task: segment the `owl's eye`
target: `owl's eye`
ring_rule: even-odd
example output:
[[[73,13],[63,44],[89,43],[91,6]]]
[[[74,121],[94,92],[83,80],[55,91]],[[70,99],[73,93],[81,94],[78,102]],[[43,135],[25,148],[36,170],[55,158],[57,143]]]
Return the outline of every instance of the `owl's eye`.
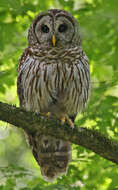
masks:
[[[48,33],[49,31],[49,29],[47,25],[42,25],[41,27],[41,31],[45,33]]]
[[[67,26],[66,24],[61,24],[58,29],[59,32],[61,33],[66,31],[68,27]]]

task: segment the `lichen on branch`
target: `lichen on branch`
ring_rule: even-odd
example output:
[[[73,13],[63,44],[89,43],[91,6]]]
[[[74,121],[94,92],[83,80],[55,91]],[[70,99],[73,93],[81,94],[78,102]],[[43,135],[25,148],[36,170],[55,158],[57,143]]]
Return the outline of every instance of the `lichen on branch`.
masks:
[[[115,141],[106,137],[99,132],[94,130],[92,130],[82,127],[76,127],[75,125],[74,129],[70,128],[67,124],[61,125],[60,121],[53,117],[49,118],[45,118],[40,115],[41,114],[37,115],[31,112],[28,112],[22,109],[15,106],[9,105],[10,104],[0,102],[0,120],[7,122],[19,128],[22,128],[26,133],[33,134],[37,133],[45,134],[68,140],[75,144],[80,145],[93,151],[106,159],[118,164],[118,142]]]

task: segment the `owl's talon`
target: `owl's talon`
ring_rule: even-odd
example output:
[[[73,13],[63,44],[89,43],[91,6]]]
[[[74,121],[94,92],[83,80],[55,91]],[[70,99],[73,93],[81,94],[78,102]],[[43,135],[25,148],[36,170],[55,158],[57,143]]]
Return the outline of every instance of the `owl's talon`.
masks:
[[[48,112],[46,113],[41,113],[42,116],[47,117],[48,117],[48,120],[50,118],[51,114],[52,113]]]
[[[64,126],[65,121],[65,117],[64,116],[60,118],[62,126],[63,124]]]
[[[74,128],[74,124],[71,119],[67,116],[63,116],[59,119],[61,120],[61,124],[64,125],[64,123],[67,123],[70,127],[71,128],[73,129]]]
[[[51,113],[49,112],[47,112],[46,115],[49,119],[51,115]]]
[[[74,124],[70,118],[66,117],[66,121],[67,123],[70,127],[71,128],[73,129],[74,128]]]
[[[49,119],[51,115],[51,113],[49,112],[45,113],[41,113],[41,118],[44,120]]]

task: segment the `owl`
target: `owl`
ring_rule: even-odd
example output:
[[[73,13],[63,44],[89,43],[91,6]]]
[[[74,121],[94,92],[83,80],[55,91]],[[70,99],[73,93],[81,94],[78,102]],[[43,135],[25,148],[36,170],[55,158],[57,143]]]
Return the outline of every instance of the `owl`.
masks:
[[[64,121],[71,127],[73,127],[73,122],[75,117],[77,113],[82,111],[85,107],[87,103],[89,95],[90,89],[90,74],[89,70],[88,59],[86,55],[82,49],[80,37],[79,25],[75,18],[67,12],[63,10],[56,9],[52,9],[45,12],[40,13],[34,20],[31,25],[28,32],[28,47],[24,51],[20,59],[18,69],[17,90],[20,103],[20,106],[26,109],[26,110],[47,115],[51,114],[61,121],[63,125]],[[27,134],[29,143],[31,147],[34,156],[38,164],[40,165],[41,173],[44,179],[48,181],[52,181],[63,174],[66,174],[68,167],[69,162],[72,156],[71,146],[71,142],[62,139],[58,139],[48,135],[39,134]]]

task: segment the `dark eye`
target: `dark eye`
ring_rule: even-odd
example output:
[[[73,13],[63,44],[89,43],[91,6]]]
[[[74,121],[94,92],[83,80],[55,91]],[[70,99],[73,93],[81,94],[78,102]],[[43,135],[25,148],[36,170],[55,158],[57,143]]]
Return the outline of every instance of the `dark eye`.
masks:
[[[61,33],[66,31],[68,27],[67,26],[66,24],[61,24],[58,29],[59,32]]]
[[[49,31],[49,29],[47,25],[42,25],[41,27],[41,31],[45,33],[48,33]]]

